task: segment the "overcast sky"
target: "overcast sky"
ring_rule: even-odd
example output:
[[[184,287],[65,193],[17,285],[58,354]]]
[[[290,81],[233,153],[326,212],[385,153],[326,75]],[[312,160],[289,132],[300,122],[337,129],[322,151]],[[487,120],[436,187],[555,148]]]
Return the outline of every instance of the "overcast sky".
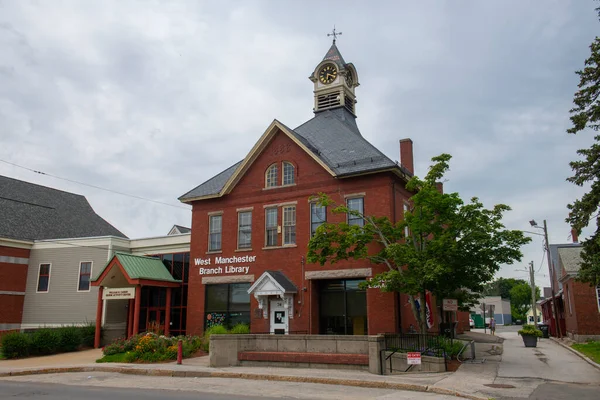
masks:
[[[244,157],[274,118],[293,128],[312,117],[313,86],[308,77],[332,43],[326,35],[334,25],[343,33],[337,44],[345,60],[356,65],[361,85],[357,90],[357,121],[364,136],[393,160],[399,160],[398,139],[409,137],[414,141],[416,174],[425,175],[430,158],[443,152],[453,155],[445,191],[458,191],[465,200],[476,195],[489,207],[502,202],[513,208],[504,221],[509,228],[531,230],[528,221],[534,217],[539,224],[547,218],[551,243],[570,242],[566,205],[584,192],[566,181],[577,149],[591,145],[592,134],[567,135],[569,111],[578,80],[573,71],[581,68],[600,26],[594,9],[598,4],[588,0],[522,1],[284,1],[47,1],[0,0],[0,159],[49,174],[175,205],[171,207],[115,194],[39,174],[0,162],[0,174],[85,195],[95,211],[131,238],[165,235],[174,223],[190,227],[191,209],[176,198]],[[539,283],[549,282],[540,236],[534,236],[521,264],[503,267],[499,275],[526,278],[526,262],[535,261]]]

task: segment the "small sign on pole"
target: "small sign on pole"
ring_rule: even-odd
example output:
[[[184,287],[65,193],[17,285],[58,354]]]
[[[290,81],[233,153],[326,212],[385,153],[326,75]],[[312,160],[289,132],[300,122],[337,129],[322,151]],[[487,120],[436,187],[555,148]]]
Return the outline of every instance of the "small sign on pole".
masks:
[[[456,299],[443,299],[443,311],[458,311],[458,300]]]
[[[419,352],[408,352],[407,355],[407,364],[410,365],[420,365],[421,363],[421,353]]]

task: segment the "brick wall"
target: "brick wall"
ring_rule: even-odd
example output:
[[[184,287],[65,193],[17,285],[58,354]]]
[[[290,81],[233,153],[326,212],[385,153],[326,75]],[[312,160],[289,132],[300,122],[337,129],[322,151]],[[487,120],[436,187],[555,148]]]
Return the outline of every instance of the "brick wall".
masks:
[[[570,278],[567,282],[570,291],[572,291],[573,306],[573,315],[571,318],[568,305],[565,306],[565,320],[567,332],[579,335],[600,335],[600,313],[598,306],[595,289],[587,283],[577,282]],[[574,318],[577,324],[572,324]]]
[[[304,304],[299,304],[299,294],[294,297],[294,318],[290,320],[290,330],[318,333],[318,297],[316,285],[304,279],[302,270],[310,234],[310,197],[320,192],[328,193],[336,202],[344,203],[346,195],[364,193],[365,214],[394,218],[394,211],[397,219],[402,215],[401,206],[408,197],[401,181],[390,173],[383,173],[345,179],[335,179],[315,161],[284,134],[279,132],[257,158],[230,194],[220,198],[193,202],[192,219],[190,283],[187,321],[188,333],[201,333],[204,322],[204,290],[198,266],[193,263],[194,258],[205,258],[216,254],[207,254],[209,213],[221,211],[223,228],[222,243],[222,252],[215,255],[225,257],[251,255],[257,255],[256,262],[249,264],[251,273],[257,280],[266,269],[281,270],[300,290],[306,286]],[[296,202],[296,247],[265,249],[265,205]],[[379,293],[375,290],[369,290],[367,295],[368,313],[368,334],[397,331],[398,304],[393,294]],[[278,163],[281,177],[281,161],[291,161],[296,167],[296,185],[265,190],[265,171],[274,162]],[[238,218],[237,209],[252,207],[252,250],[237,251],[237,230]],[[304,271],[313,271],[364,268],[372,268],[374,274],[384,271],[384,266],[371,264],[367,261],[349,261],[323,266],[305,263]],[[256,300],[251,298],[252,331],[267,332],[269,328],[269,321],[263,319]],[[345,222],[345,215],[335,215],[328,209],[327,222]],[[282,210],[279,206],[278,224],[282,226]],[[278,236],[280,245],[283,238],[281,232]]]

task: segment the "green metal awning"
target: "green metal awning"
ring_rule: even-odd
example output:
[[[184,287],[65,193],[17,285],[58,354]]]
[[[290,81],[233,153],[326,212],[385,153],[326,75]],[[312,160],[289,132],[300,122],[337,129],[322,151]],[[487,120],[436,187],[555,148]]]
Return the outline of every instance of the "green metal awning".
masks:
[[[98,273],[91,281],[96,282],[105,275],[109,268],[113,266],[117,262],[123,269],[127,276],[131,280],[146,280],[166,282],[177,283],[181,283],[181,280],[177,280],[173,278],[168,270],[160,259],[152,257],[140,256],[117,252],[111,259]]]

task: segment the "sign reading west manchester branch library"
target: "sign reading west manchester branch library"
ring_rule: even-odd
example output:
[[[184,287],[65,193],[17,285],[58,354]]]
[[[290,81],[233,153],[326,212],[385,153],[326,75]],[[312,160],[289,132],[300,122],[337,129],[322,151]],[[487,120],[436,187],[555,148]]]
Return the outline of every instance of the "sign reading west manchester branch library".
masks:
[[[231,274],[248,274],[250,266],[244,266],[226,265],[222,266],[218,264],[228,264],[251,263],[256,262],[256,256],[246,255],[248,256],[240,256],[224,257],[218,256],[214,257],[214,261],[211,257],[203,258],[195,258],[193,263],[197,266],[201,266],[199,269],[199,274],[202,275]],[[204,267],[204,266],[216,265],[213,267]]]
[[[106,288],[103,290],[102,297],[103,300],[124,299],[131,299],[135,298],[135,287],[129,287],[127,288]]]

